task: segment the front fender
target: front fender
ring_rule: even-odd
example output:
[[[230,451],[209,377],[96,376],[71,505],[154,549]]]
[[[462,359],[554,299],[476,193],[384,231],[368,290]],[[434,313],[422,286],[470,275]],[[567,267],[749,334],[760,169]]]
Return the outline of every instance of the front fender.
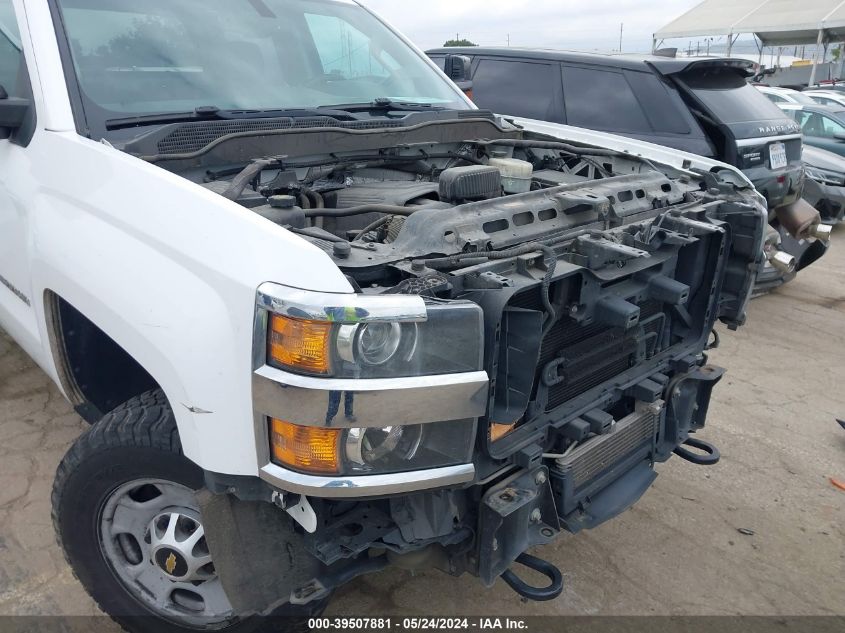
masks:
[[[324,292],[352,292],[352,288],[328,256],[307,242],[235,204],[180,177],[114,149],[69,133],[40,134],[36,165],[50,178],[33,178],[30,220],[33,289],[36,297],[49,290],[65,299],[119,344],[153,376],[165,392],[173,408],[186,455],[204,469],[227,474],[257,475],[252,413],[251,382],[254,308],[256,288],[266,280]]]

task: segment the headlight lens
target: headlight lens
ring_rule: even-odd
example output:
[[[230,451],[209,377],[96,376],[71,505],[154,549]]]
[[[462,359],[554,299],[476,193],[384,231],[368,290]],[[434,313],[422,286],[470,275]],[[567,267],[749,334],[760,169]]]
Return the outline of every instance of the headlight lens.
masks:
[[[412,426],[396,426],[383,428],[351,429],[347,435],[345,445],[346,458],[354,468],[372,467],[386,460],[409,460],[413,459],[419,448],[422,435],[422,428],[419,424]]]
[[[357,325],[344,325],[339,328],[336,339],[337,353],[341,360],[353,364],[360,363],[367,366],[375,366],[382,365],[395,357],[403,345],[408,352],[414,347],[416,338],[416,324],[408,324],[375,322]]]
[[[401,325],[397,323],[371,323],[362,326],[357,336],[357,350],[363,363],[370,365],[381,365],[394,357],[402,341]]]
[[[268,345],[268,362],[275,367],[295,373],[340,378],[389,378],[458,373],[480,370],[483,351],[483,315],[480,307],[472,302],[451,301],[426,303],[426,319],[422,322],[377,321],[357,323],[339,323],[305,320],[275,314],[271,315]]]
[[[272,459],[278,465],[304,473],[320,475],[350,475],[385,474],[458,465],[470,461],[475,430],[475,420],[461,420],[419,425],[397,426],[381,428],[355,428],[344,430],[300,426],[271,418],[269,427]]]

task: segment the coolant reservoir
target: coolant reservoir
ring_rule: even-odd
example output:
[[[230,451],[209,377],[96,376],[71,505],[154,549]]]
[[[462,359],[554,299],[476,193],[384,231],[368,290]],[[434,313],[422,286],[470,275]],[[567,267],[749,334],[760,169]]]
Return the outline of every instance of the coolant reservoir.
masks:
[[[511,194],[524,193],[530,191],[532,181],[533,167],[531,163],[517,159],[496,157],[489,159],[488,166],[497,168],[500,172],[502,177],[502,184],[505,192]]]

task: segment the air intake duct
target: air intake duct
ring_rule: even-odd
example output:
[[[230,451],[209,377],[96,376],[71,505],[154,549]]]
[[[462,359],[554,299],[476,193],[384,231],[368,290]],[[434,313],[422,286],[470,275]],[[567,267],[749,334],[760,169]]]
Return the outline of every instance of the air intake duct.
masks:
[[[457,167],[444,170],[441,174],[439,180],[439,194],[442,201],[453,203],[465,201],[484,200],[501,196],[502,188],[502,180],[500,171],[496,168],[480,165],[476,166]]]

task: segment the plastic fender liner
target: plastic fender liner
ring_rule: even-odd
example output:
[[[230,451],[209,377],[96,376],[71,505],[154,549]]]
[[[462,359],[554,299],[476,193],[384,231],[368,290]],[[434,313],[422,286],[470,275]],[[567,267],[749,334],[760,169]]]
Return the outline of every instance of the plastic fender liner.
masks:
[[[270,614],[278,607],[289,602],[294,591],[309,584],[323,573],[324,567],[305,551],[301,536],[294,531],[294,522],[285,511],[267,502],[242,501],[231,495],[215,495],[205,490],[197,493],[205,528],[207,542],[218,574],[228,597],[236,612],[241,615]],[[307,605],[303,605],[303,615],[308,615]]]

